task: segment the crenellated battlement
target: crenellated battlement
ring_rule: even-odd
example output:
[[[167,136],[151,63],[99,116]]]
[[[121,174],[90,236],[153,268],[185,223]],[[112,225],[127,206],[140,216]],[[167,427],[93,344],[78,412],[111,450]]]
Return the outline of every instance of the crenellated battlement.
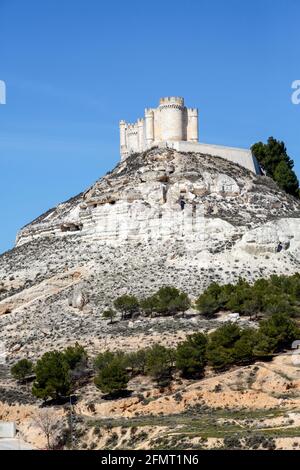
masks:
[[[164,97],[160,99],[159,104],[160,108],[161,106],[170,105],[178,105],[181,107],[185,106],[184,105],[184,98],[180,97],[171,96],[169,97]]]
[[[128,123],[127,125],[127,129],[129,130],[133,130],[137,128],[137,123]]]
[[[188,113],[191,115],[199,116],[198,115],[198,109],[196,108],[187,108]]]

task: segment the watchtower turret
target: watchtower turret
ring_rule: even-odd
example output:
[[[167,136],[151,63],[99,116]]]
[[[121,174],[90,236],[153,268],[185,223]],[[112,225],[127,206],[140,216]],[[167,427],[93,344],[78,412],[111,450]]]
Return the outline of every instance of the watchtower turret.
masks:
[[[160,131],[161,141],[182,141],[184,138],[184,99],[181,97],[166,97],[160,99],[159,110]]]

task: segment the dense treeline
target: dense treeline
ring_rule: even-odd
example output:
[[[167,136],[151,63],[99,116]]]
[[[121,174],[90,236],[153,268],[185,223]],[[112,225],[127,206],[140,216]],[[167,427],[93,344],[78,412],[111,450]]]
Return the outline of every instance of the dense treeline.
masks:
[[[216,283],[212,283],[197,299],[195,305],[199,312],[207,317],[213,317],[218,311],[228,311],[240,313],[242,315],[256,316],[260,314],[267,316],[278,312],[287,314],[292,317],[300,314],[300,276],[298,273],[291,276],[280,276],[274,275],[267,279],[260,279],[251,284],[242,279],[239,280],[237,284],[220,285]]]
[[[35,365],[29,359],[22,359],[12,366],[11,371],[12,376],[21,383],[23,383],[32,378],[33,373],[35,379],[32,388],[32,393],[35,397],[40,398],[45,400],[49,398],[56,400],[69,395],[75,387],[79,385],[82,378],[87,375],[88,356],[84,348],[77,343],[73,346],[69,346],[63,351],[54,350],[46,353],[39,359]]]
[[[178,373],[187,378],[199,378],[203,376],[207,365],[218,372],[234,365],[248,364],[258,359],[262,360],[270,358],[273,354],[289,348],[294,340],[299,339],[300,333],[294,318],[299,314],[300,304],[300,274],[290,276],[272,276],[268,279],[260,279],[252,284],[240,279],[237,284],[220,285],[213,283],[196,299],[195,306],[199,312],[209,318],[219,311],[233,311],[245,315],[265,318],[252,328],[242,328],[236,323],[226,323],[209,334],[195,333],[179,344],[176,349],[171,349],[159,344],[133,352],[105,352],[98,355],[91,366],[87,353],[82,346],[77,343],[61,351],[51,351],[44,354],[35,365],[28,359],[22,359],[11,368],[12,375],[21,383],[35,378],[32,388],[33,395],[44,400],[51,398],[55,400],[67,396],[93,375],[95,384],[103,393],[111,395],[117,394],[126,389],[130,378],[136,375],[149,375],[162,387],[168,385],[174,373]],[[121,314],[122,319],[134,318],[135,314],[154,315],[173,315],[179,312],[183,313],[191,307],[191,301],[186,294],[173,287],[165,286],[149,297],[139,300],[134,295],[124,295],[114,300],[114,306]],[[112,321],[116,315],[116,310],[108,309],[102,315]]]
[[[299,181],[293,169],[294,165],[294,161],[288,156],[285,144],[282,142],[270,137],[268,140],[267,144],[260,142],[253,145],[251,149],[267,176],[271,177],[278,185],[281,189],[294,196],[299,198],[300,195],[299,190]]]
[[[300,274],[290,276],[274,275],[267,279],[259,279],[252,284],[240,278],[237,284],[220,285],[214,282],[198,297],[193,305],[187,294],[171,286],[164,286],[151,296],[141,299],[133,295],[122,295],[113,302],[114,309],[110,308],[104,311],[102,315],[112,323],[117,314],[117,310],[121,315],[121,320],[127,320],[141,315],[146,316],[166,316],[175,315],[179,313],[184,314],[190,307],[194,307],[202,314],[208,318],[212,317],[219,311],[230,311],[256,318],[260,315],[267,316],[277,312],[286,313],[292,317],[300,314]]]
[[[205,373],[205,369],[207,365],[211,367],[216,371],[221,371],[234,365],[249,364],[257,359],[263,360],[270,357],[275,353],[291,347],[294,340],[299,339],[299,330],[294,320],[284,313],[274,313],[271,317],[260,322],[258,328],[241,328],[235,323],[226,323],[208,335],[200,332],[189,336],[174,349],[171,349],[159,344],[133,352],[113,352],[107,351],[98,355],[93,363],[94,384],[104,393],[113,397],[126,389],[129,381],[134,375],[149,375],[161,387],[167,386],[172,379],[174,373],[178,372],[185,378],[201,378]],[[28,373],[35,372],[35,379],[32,388],[33,395],[44,400],[51,398],[56,400],[69,395],[80,386],[80,380],[84,377],[90,378],[87,353],[82,346],[76,343],[74,347],[69,347],[63,351],[53,351],[45,353],[37,362],[35,366],[29,361],[23,359],[13,366],[11,370],[13,376],[22,382]]]

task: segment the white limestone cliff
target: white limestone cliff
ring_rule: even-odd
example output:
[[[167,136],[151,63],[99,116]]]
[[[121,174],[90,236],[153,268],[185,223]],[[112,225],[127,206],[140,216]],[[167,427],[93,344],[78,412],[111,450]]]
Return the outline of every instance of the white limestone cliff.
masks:
[[[187,154],[168,149],[153,149],[141,154],[135,154],[123,162],[84,193],[57,207],[24,228],[17,237],[17,246],[41,237],[86,238],[105,244],[116,246],[132,242],[150,243],[173,239],[183,240],[187,245],[196,244],[198,250],[209,249],[217,241],[231,244],[232,238],[241,239],[236,247],[252,253],[281,251],[287,249],[296,249],[299,242],[297,234],[299,209],[299,202],[278,189],[276,185],[268,178],[255,175],[241,167],[219,158],[206,156],[199,154]]]

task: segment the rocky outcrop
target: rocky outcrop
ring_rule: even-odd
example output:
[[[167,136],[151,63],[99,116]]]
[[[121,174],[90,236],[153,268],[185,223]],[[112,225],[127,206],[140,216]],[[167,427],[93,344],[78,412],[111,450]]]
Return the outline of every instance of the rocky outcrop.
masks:
[[[81,289],[77,287],[78,288],[74,289],[68,299],[68,305],[74,308],[81,310],[83,310],[83,307],[88,303],[88,299],[85,293]]]
[[[202,241],[206,232],[210,238],[215,219],[227,221],[238,234],[274,219],[298,216],[300,207],[298,202],[284,193],[268,178],[255,175],[246,169],[221,158],[188,153],[180,153],[170,149],[154,149],[141,154],[132,155],[84,193],[48,212],[21,230],[17,239],[17,246],[40,237],[61,237],[90,238],[102,244],[117,245],[130,242],[146,242],[167,239],[171,237]],[[241,232],[235,227],[246,227]]]

